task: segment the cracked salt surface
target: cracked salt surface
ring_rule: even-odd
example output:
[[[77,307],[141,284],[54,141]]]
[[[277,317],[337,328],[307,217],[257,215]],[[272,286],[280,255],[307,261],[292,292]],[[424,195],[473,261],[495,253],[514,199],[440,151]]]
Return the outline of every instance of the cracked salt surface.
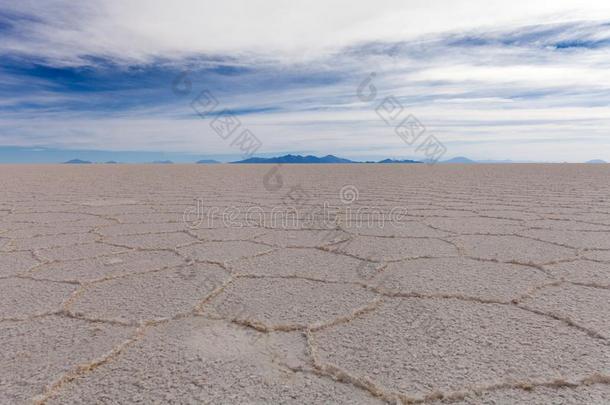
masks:
[[[332,222],[292,224],[288,230],[269,225],[226,227],[216,215],[214,223],[194,227],[183,224],[183,213],[199,200],[207,207],[262,207],[266,214],[284,203],[287,190],[267,191],[262,184],[269,167],[134,166],[52,167],[4,166],[0,178],[4,193],[0,210],[0,403],[309,403],[530,404],[610,404],[610,202],[609,167],[576,165],[428,166],[411,165],[318,167],[281,167],[284,184],[300,184],[309,194],[305,207],[342,206],[337,193],[347,183],[359,188],[360,198],[351,208],[368,207],[388,212],[397,205],[407,212],[397,223],[360,223],[338,211]]]

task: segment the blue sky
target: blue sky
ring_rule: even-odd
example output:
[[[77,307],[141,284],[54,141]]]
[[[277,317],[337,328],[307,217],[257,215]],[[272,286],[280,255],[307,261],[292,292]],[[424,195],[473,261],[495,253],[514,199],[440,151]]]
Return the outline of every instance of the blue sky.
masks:
[[[257,155],[266,156],[285,153],[332,154],[359,159],[420,157],[414,145],[406,145],[374,111],[384,97],[393,96],[404,108],[404,113],[413,115],[447,147],[447,157],[464,155],[476,159],[502,159],[575,162],[598,158],[610,160],[610,6],[607,1],[504,2],[500,1],[404,1],[348,2],[343,0],[302,2],[260,1],[131,1],[97,0],[78,2],[58,0],[0,2],[0,161],[59,161],[68,156],[104,160],[147,161],[166,157],[179,161],[208,157],[230,160],[242,157],[231,139],[221,139],[189,105],[202,90],[208,90],[219,103],[219,109],[229,109],[262,143]],[[369,102],[356,97],[359,84],[373,72],[377,97]],[[177,78],[189,80],[190,91],[176,92],[171,88]]]

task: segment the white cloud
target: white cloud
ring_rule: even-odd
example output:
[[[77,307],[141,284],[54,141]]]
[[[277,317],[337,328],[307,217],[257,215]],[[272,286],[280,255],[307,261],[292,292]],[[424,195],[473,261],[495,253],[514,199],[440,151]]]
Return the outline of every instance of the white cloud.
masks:
[[[544,1],[518,0],[507,2],[503,0],[477,0],[465,1],[443,0],[387,0],[365,1],[331,0],[286,1],[278,0],[227,0],[223,1],[201,0],[93,0],[82,2],[63,0],[22,0],[18,2],[3,1],[0,9],[39,18],[39,23],[25,25],[19,36],[6,38],[0,46],[3,51],[11,50],[45,58],[59,64],[78,64],[83,56],[101,56],[126,63],[151,61],[155,58],[176,58],[205,53],[278,59],[286,61],[309,60],[345,47],[372,41],[403,41],[433,33],[485,28],[489,29],[520,24],[602,19],[610,17],[610,3],[603,0],[566,0]]]
[[[513,83],[530,87],[534,86],[541,87],[545,86],[556,87],[593,86],[610,87],[610,71],[594,67],[579,67],[560,65],[532,65],[517,64],[510,66],[455,65],[439,67],[423,70],[410,76],[411,81],[444,81],[461,83],[466,82],[476,82],[495,85]]]

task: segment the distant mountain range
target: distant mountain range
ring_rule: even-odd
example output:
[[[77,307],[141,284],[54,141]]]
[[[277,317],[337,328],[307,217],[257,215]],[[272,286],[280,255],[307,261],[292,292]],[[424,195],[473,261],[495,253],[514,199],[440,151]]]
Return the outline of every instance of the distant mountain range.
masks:
[[[328,164],[351,163],[360,163],[337,157],[333,155],[327,155],[323,157],[318,157],[311,155],[304,156],[298,155],[290,155],[268,158],[258,158],[256,157],[230,163],[245,164]]]
[[[355,161],[331,155],[327,155],[323,157],[318,157],[311,155],[304,156],[298,155],[290,155],[268,158],[260,158],[256,157],[230,163],[241,164],[342,164],[367,163],[390,164],[419,164],[425,162],[407,159],[403,160],[390,159],[386,159],[375,162],[376,161]],[[472,164],[477,162],[464,157],[457,157],[441,163],[449,163]]]
[[[235,164],[374,164],[421,164],[429,161],[420,161],[408,159],[385,159],[377,161],[357,161],[330,155],[319,157],[312,155],[305,156],[288,154],[288,155],[266,158],[258,157],[254,157],[239,161],[229,162]],[[465,157],[459,156],[437,163],[444,164],[499,164],[522,163],[538,163],[533,161],[490,160],[484,160],[476,161]],[[93,162],[76,158],[63,163],[65,164],[92,164]],[[211,159],[203,159],[195,162],[198,164],[221,164],[222,162]],[[605,160],[597,159],[584,162],[587,164],[606,164]],[[173,164],[174,162],[170,160],[157,160],[150,163],[153,164]],[[118,162],[112,160],[104,162],[106,164],[117,164]]]
[[[318,157],[311,155],[304,156],[298,155],[289,155],[267,158],[260,158],[256,157],[230,163],[241,164],[310,164],[331,163],[335,164],[342,163],[350,163],[354,164],[359,163],[396,164],[415,164],[429,162],[425,160],[421,161],[407,159],[403,160],[391,159],[385,159],[378,161],[355,161],[331,155],[327,155],[323,157]],[[440,164],[500,164],[523,163],[540,163],[533,161],[492,160],[484,160],[476,161],[463,156],[459,156],[446,160],[437,162]],[[601,164],[607,162],[597,159],[585,162],[591,164]]]

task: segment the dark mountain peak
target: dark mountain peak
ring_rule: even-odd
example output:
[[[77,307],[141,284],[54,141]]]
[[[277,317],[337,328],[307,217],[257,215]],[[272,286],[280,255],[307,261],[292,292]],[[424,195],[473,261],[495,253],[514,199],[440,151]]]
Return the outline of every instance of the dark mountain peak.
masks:
[[[467,164],[472,164],[477,162],[465,157],[460,156],[441,162],[444,163],[448,163]]]
[[[354,161],[329,154],[322,157],[318,157],[313,155],[305,155],[307,156],[287,154],[287,155],[269,158],[265,158],[255,157],[231,163],[246,164],[260,163],[273,164],[335,164],[362,163],[364,162]],[[401,160],[386,159],[377,163],[398,163],[402,164],[411,163],[422,163],[418,161],[405,159],[406,160]],[[376,163],[374,162],[365,162],[368,163]]]
[[[91,164],[92,162],[79,159],[74,159],[64,162],[64,164]]]
[[[268,158],[261,158],[255,157],[231,163],[249,164],[256,163],[265,163],[298,164],[309,164],[332,163],[357,163],[347,159],[337,157],[333,155],[327,155],[322,158],[311,155],[304,156],[288,154],[283,156]]]

